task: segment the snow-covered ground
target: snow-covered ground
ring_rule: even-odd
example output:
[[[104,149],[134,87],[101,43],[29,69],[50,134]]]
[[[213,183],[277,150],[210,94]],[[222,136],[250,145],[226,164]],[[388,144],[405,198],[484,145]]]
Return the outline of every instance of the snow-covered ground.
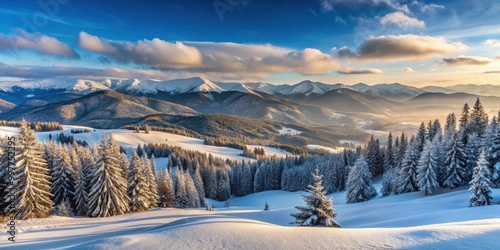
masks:
[[[343,227],[342,229],[315,227],[300,227],[288,224],[293,221],[289,213],[295,213],[294,205],[303,205],[302,192],[267,191],[229,200],[230,207],[226,208],[223,202],[208,201],[215,204],[216,212],[210,212],[200,209],[161,209],[106,218],[73,218],[54,216],[44,219],[35,219],[24,221],[17,221],[16,243],[8,242],[4,233],[5,240],[0,241],[0,248],[9,249],[402,249],[500,249],[500,243],[500,205],[472,208],[468,207],[469,193],[465,187],[453,190],[439,189],[433,195],[426,197],[420,192],[386,197],[377,197],[369,201],[355,204],[345,204],[345,193],[333,193],[334,207],[338,215],[336,219]],[[500,200],[500,190],[494,190],[494,200]],[[270,206],[270,211],[262,211],[266,200]],[[2,231],[6,232],[4,224]]]
[[[59,130],[47,132],[36,132],[38,138],[43,141],[48,139],[50,134],[54,137],[62,132],[66,135],[71,135],[77,140],[81,140],[86,141],[89,145],[100,144],[102,136],[112,134],[118,145],[122,146],[126,149],[135,149],[139,144],[158,143],[165,143],[172,146],[178,146],[184,149],[197,151],[209,154],[226,159],[227,158],[234,160],[254,161],[254,159],[240,156],[242,150],[225,147],[221,147],[208,145],[204,145],[203,140],[170,133],[155,131],[151,131],[150,134],[146,134],[142,131],[138,134],[131,130],[119,129],[104,130],[81,126],[63,125],[63,130]],[[277,155],[279,158],[291,154],[282,150],[270,147],[263,147],[267,156]],[[19,128],[0,126],[0,136],[11,135],[16,134]],[[91,132],[71,134],[71,129],[90,129]],[[249,148],[262,147],[258,145],[248,145]],[[163,166],[162,162],[157,166]]]

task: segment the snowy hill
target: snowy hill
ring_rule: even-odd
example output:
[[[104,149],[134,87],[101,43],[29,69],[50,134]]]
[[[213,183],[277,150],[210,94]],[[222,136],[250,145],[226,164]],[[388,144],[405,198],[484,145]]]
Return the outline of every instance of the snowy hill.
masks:
[[[159,249],[349,249],[498,249],[500,245],[498,238],[500,234],[500,217],[498,213],[499,206],[491,206],[471,208],[467,207],[469,194],[466,188],[451,190],[440,189],[433,195],[426,197],[419,192],[381,198],[377,197],[370,201],[346,205],[344,192],[333,193],[334,207],[337,214],[336,220],[344,227],[340,229],[316,227],[299,227],[288,224],[293,220],[290,214],[297,212],[292,206],[305,204],[300,196],[303,192],[267,191],[229,200],[230,207],[226,208],[223,202],[208,201],[215,206],[215,212],[209,212],[202,209],[177,209],[167,208],[103,218],[85,218],[52,216],[45,219],[34,219],[23,221],[16,221],[19,231],[16,237],[17,242],[0,241],[0,248],[7,249]],[[493,195],[496,200],[500,200],[500,192],[496,189]],[[262,211],[266,200],[270,206],[270,211]]]
[[[82,126],[63,125],[64,130],[58,130],[47,132],[36,132],[37,136],[42,141],[48,140],[49,135],[55,136],[62,132],[66,135],[72,135],[77,140],[85,141],[90,145],[97,145],[101,142],[102,136],[112,134],[118,145],[123,147],[129,151],[138,147],[138,143],[142,145],[152,143],[156,143],[160,144],[165,143],[172,146],[177,146],[188,150],[192,150],[213,155],[224,159],[254,161],[254,159],[241,156],[242,150],[232,148],[204,145],[203,140],[198,139],[165,132],[151,131],[149,135],[142,133],[138,134],[131,130],[119,129],[112,129],[108,130],[102,129],[95,129],[90,127]],[[259,145],[247,145],[251,149],[258,147],[264,148],[266,155],[271,156],[275,155],[279,157],[284,157],[291,154],[279,149],[268,147],[263,147]],[[10,127],[0,126],[0,137],[13,135],[17,133],[18,128]],[[71,129],[89,129],[91,132],[75,134],[71,134]],[[162,163],[157,166],[164,166]]]
[[[342,84],[336,84],[332,85],[319,82],[304,81],[297,84],[291,86],[289,85],[282,85],[277,88],[273,93],[276,94],[286,96],[293,95],[302,94],[306,96],[313,95],[320,95],[332,90],[343,88],[351,88]]]

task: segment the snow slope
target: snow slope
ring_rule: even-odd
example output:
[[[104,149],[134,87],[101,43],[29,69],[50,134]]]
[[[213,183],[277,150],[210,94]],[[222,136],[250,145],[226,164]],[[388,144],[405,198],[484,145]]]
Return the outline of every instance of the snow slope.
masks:
[[[89,127],[68,125],[63,125],[63,130],[59,130],[47,132],[37,132],[38,138],[43,141],[48,140],[50,133],[54,137],[62,132],[66,135],[72,135],[77,140],[81,140],[86,141],[89,145],[100,144],[101,140],[103,134],[107,135],[112,134],[118,145],[123,147],[129,150],[137,148],[138,144],[159,143],[165,143],[172,146],[178,146],[184,149],[197,151],[209,154],[226,159],[227,158],[234,160],[254,161],[254,159],[240,156],[242,150],[225,147],[212,146],[204,144],[203,140],[193,138],[165,132],[151,131],[149,135],[143,133],[138,134],[131,130],[119,129],[104,130],[98,129],[95,130]],[[275,155],[281,157],[291,154],[282,150],[270,147],[263,147],[267,156],[271,156]],[[0,136],[17,134],[17,128],[0,126]],[[92,130],[91,132],[75,134],[71,134],[71,129],[88,129]],[[248,145],[249,148],[262,147],[258,145]],[[161,160],[159,163],[157,159],[158,166],[165,166]]]
[[[300,196],[303,192],[267,191],[229,200],[231,206],[225,209],[224,202],[208,201],[215,204],[216,212],[210,212],[200,209],[161,209],[106,218],[71,218],[55,216],[44,219],[33,219],[25,221],[17,221],[18,232],[16,244],[0,240],[0,249],[180,249],[403,249],[499,249],[500,223],[499,206],[492,206],[472,208],[467,207],[469,194],[465,187],[453,191],[441,189],[431,196],[426,197],[420,192],[382,198],[378,197],[366,202],[354,204],[345,204],[345,193],[333,193],[334,207],[338,215],[336,219],[343,227],[343,229],[299,227],[288,224],[293,220],[289,213],[295,213],[294,205],[304,205]],[[495,200],[500,200],[500,190],[495,190],[494,195]],[[262,211],[266,200],[270,206],[270,211]]]

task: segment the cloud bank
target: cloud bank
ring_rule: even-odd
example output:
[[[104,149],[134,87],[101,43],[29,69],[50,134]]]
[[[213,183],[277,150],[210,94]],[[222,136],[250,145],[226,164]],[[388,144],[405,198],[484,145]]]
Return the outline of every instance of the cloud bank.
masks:
[[[13,34],[9,35],[0,33],[0,52],[8,52],[25,51],[23,50],[32,51],[44,55],[53,56],[63,58],[79,58],[79,55],[71,48],[66,44],[60,41],[54,37],[49,36],[38,33],[29,33],[23,30],[19,29]]]
[[[370,68],[358,70],[350,68],[347,68],[347,69],[339,71],[338,72],[338,73],[343,74],[384,74],[384,72],[382,70],[378,69]]]
[[[310,48],[299,51],[295,51],[266,44],[262,45],[252,45],[232,43],[198,42],[178,42],[172,43],[156,38],[149,40],[145,39],[135,42],[109,40],[81,32],[79,38],[79,47],[85,50],[103,55],[112,60],[123,63],[133,63],[154,69],[171,70],[182,70],[190,72],[209,73],[274,73],[293,72],[306,75],[323,74],[327,72],[336,70],[340,67],[333,57],[316,49]]]
[[[348,58],[364,61],[387,61],[410,60],[422,60],[431,58],[435,56],[454,54],[463,51],[469,47],[459,42],[450,42],[441,37],[422,36],[410,34],[409,35],[385,36],[371,37],[364,41],[356,51],[353,51],[346,47],[344,47],[336,51],[336,53],[339,57]]]
[[[492,60],[488,58],[475,56],[468,56],[463,55],[453,58],[445,58],[438,64],[441,66],[482,66],[487,65],[492,63]]]

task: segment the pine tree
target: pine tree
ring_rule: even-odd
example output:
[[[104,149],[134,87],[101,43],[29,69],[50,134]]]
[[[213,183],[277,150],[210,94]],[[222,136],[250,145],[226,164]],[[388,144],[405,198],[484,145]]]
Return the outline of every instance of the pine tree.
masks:
[[[470,121],[470,108],[468,104],[466,102],[463,107],[461,116],[459,120],[459,130],[465,130],[468,125]]]
[[[470,126],[469,132],[472,133],[476,133],[478,137],[483,137],[484,133],[485,134],[488,123],[488,116],[484,110],[479,98],[478,97],[471,112],[470,117],[470,122],[469,126]]]
[[[292,224],[297,224],[301,226],[316,226],[337,227],[341,227],[339,223],[333,220],[336,216],[334,212],[333,205],[333,198],[327,199],[326,194],[323,190],[324,188],[322,184],[322,177],[319,173],[318,167],[316,170],[316,174],[312,174],[314,179],[314,184],[308,186],[306,191],[310,193],[310,195],[301,195],[306,203],[307,207],[295,206],[300,212],[296,214],[292,214],[290,215],[296,219]],[[366,165],[366,171],[369,175],[368,167]]]
[[[87,182],[88,178],[82,164],[78,164],[76,168],[75,179],[74,203],[75,205],[75,214],[79,216],[87,216],[88,212],[88,208],[87,205],[89,200],[87,188],[88,186]]]
[[[418,185],[420,190],[424,192],[426,196],[431,193],[433,189],[435,189],[440,186],[437,181],[436,169],[437,167],[437,157],[435,149],[436,149],[439,141],[435,138],[434,142],[428,141],[426,142],[417,167],[417,179]]]
[[[201,208],[206,206],[205,201],[205,194],[204,187],[200,171],[200,167],[197,167],[193,178],[194,184],[196,188],[199,198]]]
[[[347,183],[346,200],[347,203],[353,203],[365,201],[370,199],[376,195],[377,193],[374,187],[371,179],[372,177],[367,164],[364,158],[360,157],[352,168],[349,174]]]
[[[14,204],[12,211],[10,206],[5,209],[5,214],[13,214],[15,219],[41,218],[49,215],[53,207],[53,203],[51,199],[50,186],[50,177],[48,174],[47,164],[44,158],[42,145],[37,141],[36,136],[27,123],[24,120],[21,124],[20,131],[17,137],[15,149],[13,176],[13,185],[9,185],[6,190],[7,195],[4,198],[6,203]]]
[[[492,204],[492,199],[490,185],[490,176],[489,178],[490,173],[488,167],[488,162],[485,160],[484,152],[480,154],[477,165],[474,169],[474,173],[471,181],[469,191],[471,194],[469,202],[471,208],[472,207],[488,205]]]
[[[134,151],[129,165],[128,174],[128,195],[130,199],[130,203],[129,203],[131,211],[143,211],[149,208],[148,198],[149,199],[148,192],[149,194],[147,178],[144,174],[143,169],[144,168],[143,163],[135,151]]]
[[[108,143],[106,136],[104,134],[99,149],[100,154],[98,156],[93,170],[91,184],[91,190],[89,194],[89,216],[94,217],[103,217],[123,214],[129,212],[129,205],[130,199],[127,195],[127,181],[123,178],[117,157],[119,156],[119,150],[117,150],[111,135]]]
[[[465,184],[467,179],[466,166],[466,156],[463,150],[463,146],[458,138],[453,138],[451,149],[447,152],[446,157],[444,169],[443,184],[444,187],[454,188]]]
[[[401,194],[411,192],[418,191],[417,172],[417,168],[420,157],[419,145],[419,141],[412,137],[410,144],[406,151],[405,156],[402,163],[402,166],[398,174],[397,183],[397,187],[396,194]]]
[[[184,179],[185,175],[184,174],[180,168],[177,168],[176,176],[175,189],[175,195],[174,199],[175,203],[174,206],[177,208],[188,208],[190,205],[190,203],[187,191],[186,183]]]
[[[153,208],[157,206],[158,200],[158,189],[155,176],[154,177],[153,171],[151,167],[150,161],[147,158],[145,154],[143,157],[143,165],[142,169],[143,175],[146,180],[146,193],[148,198],[147,199],[148,208]]]
[[[159,177],[158,185],[160,201],[159,204],[160,207],[173,207],[175,203],[174,204],[174,200],[175,192],[173,182],[169,171],[165,170],[158,175]]]
[[[62,200],[73,201],[74,197],[75,175],[67,147],[62,144],[59,148],[58,153],[55,160],[51,175],[52,175],[52,182],[51,191],[53,195],[53,200],[55,205],[59,205]]]

